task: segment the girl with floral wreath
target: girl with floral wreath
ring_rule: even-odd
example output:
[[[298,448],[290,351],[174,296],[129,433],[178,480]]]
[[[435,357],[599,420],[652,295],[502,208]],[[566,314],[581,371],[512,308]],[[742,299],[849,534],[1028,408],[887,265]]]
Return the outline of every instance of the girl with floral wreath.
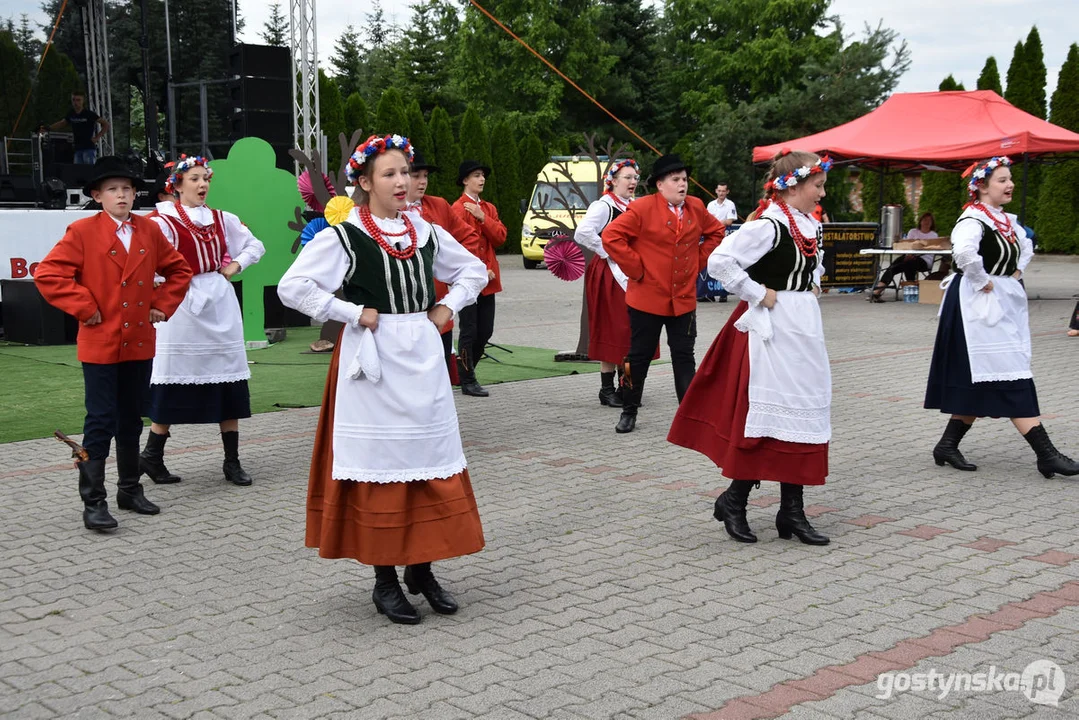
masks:
[[[601,386],[599,400],[602,406],[623,407],[621,382],[616,390],[614,380],[616,367],[621,381],[623,363],[630,346],[630,322],[625,298],[628,277],[602,247],[601,232],[606,226],[625,211],[634,199],[634,194],[640,178],[640,167],[631,157],[613,162],[604,177],[605,193],[590,205],[574,233],[575,242],[594,253],[586,269],[585,277],[589,327],[588,355],[590,359],[600,361]]]
[[[830,436],[831,377],[818,300],[822,273],[821,223],[813,217],[814,208],[825,195],[824,187],[832,160],[812,153],[784,150],[773,159],[757,217],[726,238],[708,259],[708,272],[742,300],[709,350],[674,418],[667,440],[707,455],[733,482],[715,501],[714,516],[735,540],[749,544],[758,540],[747,523],[746,510],[750,488],[761,480],[779,481],[782,499],[775,523],[781,539],[796,536],[805,544],[826,545],[830,540],[811,526],[804,513],[803,486],[825,484]]]
[[[357,148],[346,169],[348,180],[358,187],[352,200],[336,197],[326,209],[330,224],[307,244],[277,286],[283,303],[321,321],[332,319],[346,324],[330,364],[309,474],[306,543],[327,558],[351,558],[375,567],[374,606],[394,623],[420,623],[420,615],[401,590],[396,565],[405,565],[404,579],[410,594],[422,593],[436,613],[453,614],[459,606],[432,574],[431,562],[480,551],[485,543],[463,450],[440,333],[456,312],[474,301],[488,281],[486,266],[441,228],[406,210],[413,150],[406,137],[372,136]],[[435,278],[451,286],[448,293],[436,302]],[[336,289],[343,288],[345,300],[333,296]]]
[[[1037,468],[1047,479],[1057,473],[1067,476],[1079,475],[1079,464],[1056,450],[1042,423],[1031,367],[1031,345],[1026,291],[1020,280],[1034,253],[1032,243],[1015,216],[1001,209],[1012,200],[1014,188],[1008,156],[1000,156],[977,162],[968,169],[970,202],[964,209],[951,234],[955,273],[946,280],[946,292],[941,307],[924,406],[952,415],[932,454],[937,466],[948,464],[959,470],[975,471],[976,465],[967,461],[957,446],[978,417],[1008,417],[1037,454]]]
[[[240,486],[252,485],[252,479],[240,464],[238,421],[251,416],[248,382],[250,376],[243,333],[241,310],[230,279],[260,260],[266,248],[234,214],[207,207],[206,198],[213,172],[202,156],[180,156],[166,184],[166,192],[176,196],[177,200],[158,203],[151,217],[195,272],[187,294],[178,311],[166,322],[157,325],[157,348],[151,377],[149,416],[152,422],[146,445],[140,456],[140,470],[157,483],[174,483],[182,480],[166,468],[163,455],[171,424],[218,423],[224,449],[223,472],[227,481]]]

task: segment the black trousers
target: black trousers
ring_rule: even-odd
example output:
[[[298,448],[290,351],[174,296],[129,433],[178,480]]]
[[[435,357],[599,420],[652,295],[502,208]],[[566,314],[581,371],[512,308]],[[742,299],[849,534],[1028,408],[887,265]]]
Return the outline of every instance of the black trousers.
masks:
[[[670,351],[677,398],[681,402],[695,374],[694,346],[696,335],[696,311],[676,316],[657,315],[641,311],[628,307],[631,331],[631,343],[627,359],[630,365],[632,389],[628,396],[623,390],[624,410],[630,408],[634,414],[640,404],[644,384],[650,364],[660,338],[661,330],[665,328]]]
[[[918,272],[929,271],[930,269],[920,256],[909,257],[903,256],[892,263],[883,273],[879,281],[886,286],[890,285],[897,274],[902,273],[907,281],[915,281]]]
[[[86,412],[83,445],[89,453],[90,459],[105,459],[109,454],[111,441],[116,438],[118,445],[138,446],[143,426],[142,418],[152,367],[152,359],[108,364],[83,363]]]
[[[487,344],[493,335],[495,318],[495,294],[481,295],[474,304],[461,309],[458,316],[459,333],[458,344],[459,357],[467,368],[473,368],[477,365],[485,350]]]
[[[1068,328],[1075,330],[1079,330],[1079,302],[1077,302],[1071,321]]]

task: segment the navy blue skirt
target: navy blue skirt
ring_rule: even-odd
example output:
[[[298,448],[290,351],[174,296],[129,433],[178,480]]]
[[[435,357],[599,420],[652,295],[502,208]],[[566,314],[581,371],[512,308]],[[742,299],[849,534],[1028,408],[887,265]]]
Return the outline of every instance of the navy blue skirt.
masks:
[[[947,289],[942,308],[930,369],[924,405],[928,409],[939,409],[942,413],[966,416],[1020,418],[1041,416],[1033,379],[985,382],[975,384],[972,380],[959,300],[960,277],[956,277]]]
[[[247,379],[233,382],[206,384],[155,384],[150,386],[149,418],[154,422],[167,425],[218,423],[229,420],[251,417],[249,388]]]

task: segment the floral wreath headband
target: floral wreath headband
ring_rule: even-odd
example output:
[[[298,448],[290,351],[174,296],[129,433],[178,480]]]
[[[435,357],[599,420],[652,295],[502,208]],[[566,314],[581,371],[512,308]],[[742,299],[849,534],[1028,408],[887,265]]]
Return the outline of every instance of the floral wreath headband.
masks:
[[[765,183],[764,189],[767,194],[790,189],[796,186],[800,180],[804,180],[814,174],[825,173],[833,167],[833,159],[826,155],[819,158],[813,166],[802,166],[780,177]]]
[[[968,184],[968,191],[971,198],[976,200],[978,191],[978,186],[987,182],[992,173],[999,167],[1009,167],[1013,164],[1010,158],[1006,156],[998,156],[981,163],[977,162],[973,164],[963,173],[963,177],[970,177]]]
[[[364,166],[368,159],[391,149],[400,150],[405,153],[411,165],[414,155],[414,151],[409,139],[398,134],[394,134],[381,137],[373,135],[356,148],[355,152],[350,157],[345,170],[346,178],[350,185],[357,185]]]
[[[613,191],[615,177],[620,170],[626,167],[632,167],[639,175],[640,169],[635,160],[629,158],[618,161],[611,166],[606,174],[604,182],[606,191]]]
[[[207,158],[200,156],[193,156],[181,155],[179,160],[172,163],[167,164],[166,167],[171,167],[172,173],[168,178],[165,185],[165,192],[168,194],[175,194],[175,183],[183,173],[197,166],[206,168],[208,181],[212,178],[213,170],[209,167]]]

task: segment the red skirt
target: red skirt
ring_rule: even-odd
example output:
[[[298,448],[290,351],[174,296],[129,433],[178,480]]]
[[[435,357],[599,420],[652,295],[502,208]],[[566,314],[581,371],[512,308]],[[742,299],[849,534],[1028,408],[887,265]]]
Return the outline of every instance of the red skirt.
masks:
[[[589,327],[588,355],[591,360],[621,365],[630,349],[631,335],[628,308],[625,301],[626,293],[615,279],[607,260],[594,254],[587,267],[585,277]],[[658,345],[653,359],[659,359]]]
[[[336,391],[341,342],[337,342],[328,373],[312,456],[307,502],[306,547],[319,548],[319,556],[327,558],[351,558],[368,565],[406,565],[430,562],[477,552],[484,547],[484,536],[467,469],[448,478],[426,481],[378,483],[344,481],[332,479],[334,402]]]
[[[749,405],[749,381],[750,369],[748,334],[735,329],[734,323],[749,307],[741,301],[705,356],[676,414],[668,435],[669,442],[700,452],[712,460],[726,477],[735,480],[766,480],[804,485],[823,485],[828,472],[828,444],[808,444],[783,441],[772,438],[746,438],[744,434]]]

